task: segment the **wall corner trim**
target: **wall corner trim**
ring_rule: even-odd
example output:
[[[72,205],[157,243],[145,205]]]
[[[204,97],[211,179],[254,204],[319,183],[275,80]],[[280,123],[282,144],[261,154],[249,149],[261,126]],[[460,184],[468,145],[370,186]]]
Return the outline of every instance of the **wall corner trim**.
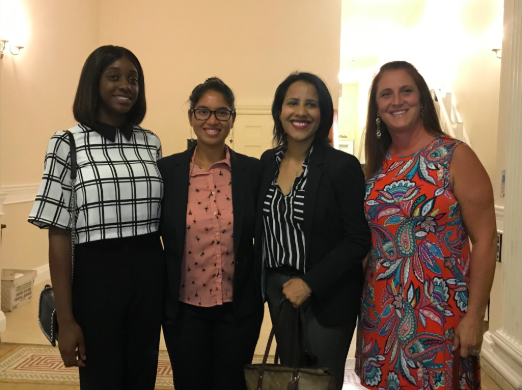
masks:
[[[495,205],[495,212],[497,220],[503,220],[504,218],[504,206]]]
[[[43,265],[34,269],[36,272],[37,270],[37,275],[34,282],[34,285],[36,285],[46,281],[50,280],[50,275],[49,264],[47,263]],[[34,298],[35,294],[39,294],[39,291],[33,291],[33,296]]]
[[[7,192],[3,191],[0,187],[0,215],[1,217],[4,213],[3,210],[3,206],[7,197]],[[0,320],[1,322],[1,318]]]
[[[4,186],[0,188],[0,212],[1,210],[1,194],[5,194],[5,199],[3,203],[4,205],[20,203],[29,202],[33,202],[35,198],[40,185],[41,184],[28,184],[26,185],[8,186]]]
[[[0,333],[4,332],[6,329],[6,323],[7,323],[5,314],[0,310]]]
[[[483,369],[495,380],[503,390],[512,389],[522,389],[522,346],[514,340],[503,333],[502,330],[498,330],[493,333],[488,331],[484,336],[484,340],[482,348],[482,357],[484,361]]]

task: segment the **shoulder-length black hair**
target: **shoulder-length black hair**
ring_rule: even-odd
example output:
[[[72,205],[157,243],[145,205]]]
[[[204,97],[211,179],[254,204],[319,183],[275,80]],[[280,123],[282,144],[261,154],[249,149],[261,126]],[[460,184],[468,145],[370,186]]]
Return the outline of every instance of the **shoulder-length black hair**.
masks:
[[[282,125],[280,117],[282,107],[288,88],[294,83],[298,81],[304,81],[314,86],[317,92],[320,112],[320,124],[314,138],[313,144],[323,143],[328,145],[328,135],[333,123],[334,110],[332,98],[326,84],[317,76],[313,74],[304,72],[296,72],[291,74],[277,87],[272,106],[272,116],[274,121],[273,140],[274,146],[282,146],[286,148],[287,142],[287,135]]]
[[[94,127],[97,120],[97,114],[99,102],[99,87],[101,75],[107,67],[120,58],[124,57],[131,61],[138,71],[138,84],[139,88],[137,101],[127,115],[127,122],[137,125],[143,121],[146,113],[146,106],[144,76],[142,68],[140,63],[136,56],[129,50],[125,48],[117,46],[107,45],[98,48],[90,54],[85,63],[82,70],[73,106],[73,113],[74,117],[77,121],[90,127]]]
[[[376,135],[377,101],[377,93],[378,85],[384,73],[395,70],[405,70],[413,80],[419,91],[419,101],[423,114],[422,119],[424,127],[428,133],[436,136],[444,134],[440,124],[434,103],[428,86],[425,80],[415,67],[411,64],[405,61],[393,61],[383,65],[375,77],[370,88],[366,125],[365,144],[365,164],[364,171],[367,179],[374,175],[382,165],[383,160],[392,141],[391,136],[383,120],[380,124],[381,137],[379,140]]]

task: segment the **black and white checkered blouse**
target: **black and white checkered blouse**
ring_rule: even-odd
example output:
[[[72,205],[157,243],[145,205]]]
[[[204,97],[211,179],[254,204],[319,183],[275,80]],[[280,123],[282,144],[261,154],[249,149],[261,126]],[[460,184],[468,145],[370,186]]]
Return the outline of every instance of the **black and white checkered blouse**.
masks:
[[[304,217],[305,189],[309,168],[310,156],[313,150],[313,146],[302,164],[303,172],[300,176],[296,178],[289,194],[285,196],[277,183],[280,164],[284,156],[284,149],[279,150],[274,154],[278,167],[265,198],[263,206],[263,221],[264,231],[262,245],[263,260],[268,268],[287,266],[305,273],[306,246],[303,228]]]
[[[98,240],[142,235],[158,231],[163,191],[163,184],[156,162],[161,156],[161,146],[159,138],[153,133],[137,126],[118,129],[101,123],[95,130],[80,124],[69,129],[74,135],[77,151],[78,174],[74,190],[76,190],[78,218],[76,226],[79,244]],[[28,221],[41,228],[52,226],[65,229],[69,227],[71,216],[68,209],[71,195],[70,164],[70,148],[67,135],[63,130],[54,134],[49,143],[45,160],[43,178]]]

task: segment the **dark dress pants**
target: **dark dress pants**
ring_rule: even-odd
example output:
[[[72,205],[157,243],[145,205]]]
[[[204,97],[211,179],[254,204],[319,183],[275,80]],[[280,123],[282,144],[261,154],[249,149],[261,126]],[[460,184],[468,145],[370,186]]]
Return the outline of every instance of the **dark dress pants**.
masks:
[[[311,353],[317,358],[315,367],[330,368],[336,376],[337,389],[341,390],[343,385],[346,360],[352,337],[356,326],[356,322],[334,327],[324,327],[316,319],[310,301],[306,300],[301,306]],[[276,327],[276,334],[277,348],[282,364],[286,366],[295,366],[297,360],[294,353],[296,345],[299,341],[295,330],[297,325],[297,311],[290,305],[284,305],[279,323]],[[275,270],[270,270],[266,276],[267,285],[266,294],[272,322],[275,323],[281,307],[280,303],[284,298],[283,291],[283,284],[293,277],[298,277],[298,275],[288,275],[279,273]],[[355,300],[361,297],[354,297]]]
[[[244,364],[251,364],[259,334],[263,317],[262,311],[250,316],[242,318],[234,318],[232,303],[226,303],[220,306],[208,307],[198,307],[180,302],[175,318],[166,318],[163,327],[165,339],[173,370],[174,386],[176,390],[246,390],[244,375]]]
[[[76,320],[82,329],[86,348],[86,367],[80,369],[80,390],[153,390],[155,386],[159,348],[159,342],[164,301],[165,271],[165,261],[160,239],[156,233],[138,236],[98,241],[76,245],[75,268],[73,286],[73,309]]]

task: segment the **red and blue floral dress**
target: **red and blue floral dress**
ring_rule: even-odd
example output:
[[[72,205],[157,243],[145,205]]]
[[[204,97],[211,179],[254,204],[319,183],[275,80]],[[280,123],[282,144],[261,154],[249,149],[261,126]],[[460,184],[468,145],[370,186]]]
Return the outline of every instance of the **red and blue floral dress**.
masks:
[[[372,232],[372,245],[363,293],[358,342],[357,371],[363,386],[372,389],[452,389],[453,338],[456,328],[467,311],[470,268],[470,247],[467,233],[462,220],[459,205],[451,187],[449,170],[454,150],[461,142],[448,137],[437,137],[427,146],[413,155],[405,157],[386,156],[381,169],[367,181],[365,203],[366,216]],[[461,358],[461,389],[471,389],[473,375],[471,362]]]

